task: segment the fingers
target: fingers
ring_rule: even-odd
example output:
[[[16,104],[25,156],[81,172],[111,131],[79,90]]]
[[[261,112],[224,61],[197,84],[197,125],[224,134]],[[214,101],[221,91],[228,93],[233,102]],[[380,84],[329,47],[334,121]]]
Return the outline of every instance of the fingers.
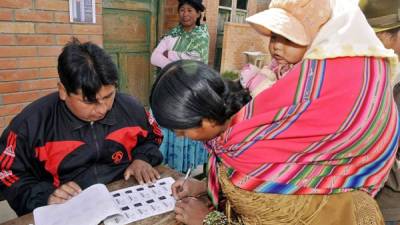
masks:
[[[72,198],[72,197],[77,195],[80,192],[74,189],[76,188],[68,185],[64,185],[60,187],[62,188],[55,191],[55,195],[58,197],[68,199]]]
[[[189,192],[187,190],[183,189],[183,191],[181,188],[180,192],[177,193],[177,196],[176,200],[179,200],[189,197]]]
[[[199,224],[203,221],[204,217],[208,212],[208,208],[204,206],[204,204],[200,201],[195,198],[191,197],[188,197],[176,202],[175,209],[175,214],[176,214],[175,218],[179,221],[184,223],[185,224]]]
[[[70,182],[69,182],[65,184],[68,189],[71,190],[72,190],[72,194],[74,194],[74,196],[81,192],[82,191],[79,185],[72,181]],[[70,191],[69,193],[71,193]]]
[[[145,178],[146,183],[150,183],[148,182],[153,183],[155,183],[157,179],[153,171],[153,170],[154,169],[150,170],[148,174],[147,173],[149,180],[146,180]]]
[[[175,213],[178,214],[183,214],[184,210],[185,209],[181,206],[176,205],[175,209]]]
[[[137,180],[139,184],[150,183],[154,183],[161,177],[157,170],[152,167],[151,165],[144,161],[140,160],[134,160],[130,166],[128,167],[124,173],[124,177],[126,181],[130,176],[134,176],[136,180]]]
[[[161,176],[157,170],[153,168],[151,169],[153,169],[153,173],[156,179],[160,179],[161,177]]]
[[[142,177],[140,172],[137,172],[136,174],[135,172],[135,176],[134,174],[136,181],[137,179],[138,183],[142,185],[143,183],[144,185],[143,177]]]
[[[76,183],[71,181],[65,184],[64,184],[57,189],[50,195],[48,200],[48,204],[58,204],[63,203],[68,200],[77,195],[81,192],[81,188]]]
[[[173,197],[177,200],[182,199],[180,198],[186,197],[187,193],[185,193],[182,187],[183,181],[183,179],[180,179],[173,183],[172,187],[171,185],[172,193]]]
[[[125,170],[124,175],[124,179],[127,180],[128,180],[131,175],[133,175],[131,172],[131,170],[129,170],[129,167]]]
[[[138,171],[135,173],[135,177],[138,181],[140,184],[140,180],[143,183],[147,183],[147,184],[151,183],[155,183],[159,177],[160,177],[158,173],[154,168],[151,167],[140,171]]]
[[[184,215],[185,215],[185,211],[184,209],[185,205],[181,202],[177,202],[175,207],[175,211],[174,209],[176,215],[175,217],[177,221],[181,222],[185,222]]]
[[[79,186],[74,182],[69,182],[61,186],[58,189],[57,188],[53,194],[56,197],[67,200],[78,194],[81,190]]]
[[[184,218],[182,214],[176,214],[175,219],[180,222],[183,223],[184,223]]]
[[[139,171],[138,172],[139,175],[137,176],[141,176],[141,177],[145,184],[146,183],[150,183],[152,182],[149,175],[149,172],[146,168],[145,170]]]
[[[55,204],[60,204],[65,202],[67,200],[65,199],[59,198],[55,196],[52,194],[51,196],[50,194],[48,201],[48,205]]]
[[[172,186],[171,189],[172,189],[172,193],[173,197],[177,200],[179,200],[179,193],[181,189],[181,186]]]

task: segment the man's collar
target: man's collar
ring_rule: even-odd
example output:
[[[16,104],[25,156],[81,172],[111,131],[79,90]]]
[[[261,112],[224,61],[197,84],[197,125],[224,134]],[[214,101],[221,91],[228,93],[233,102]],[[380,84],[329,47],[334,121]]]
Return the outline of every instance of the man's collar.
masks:
[[[117,122],[115,112],[115,110],[113,106],[109,112],[108,112],[104,118],[98,121],[94,121],[96,122],[107,125],[111,126],[115,124]],[[114,103],[115,105],[115,102]]]

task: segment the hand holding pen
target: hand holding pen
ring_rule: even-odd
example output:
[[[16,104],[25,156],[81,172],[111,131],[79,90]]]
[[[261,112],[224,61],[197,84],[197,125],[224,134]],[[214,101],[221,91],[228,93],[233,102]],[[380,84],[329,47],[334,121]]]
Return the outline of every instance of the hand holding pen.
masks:
[[[181,187],[181,191],[183,191],[184,190],[184,186],[187,180],[191,174],[192,168],[193,167],[190,167],[187,172],[185,176]]]
[[[179,180],[172,185],[172,189],[175,193],[174,197],[176,198],[175,210],[175,219],[186,224],[194,224],[193,221],[201,222],[210,211],[208,202],[202,199],[198,198],[199,191],[202,190],[205,194],[206,187],[205,182],[194,179],[189,179],[191,173],[191,169],[189,169],[186,174],[185,178]]]
[[[180,179],[175,182],[172,186],[172,193],[175,199],[178,200],[182,199],[186,197],[190,196],[190,184],[187,183],[187,182],[190,178],[191,173],[192,169],[192,167],[191,165],[185,175],[184,179]]]
[[[205,181],[201,181],[196,179],[190,178],[190,175],[192,171],[192,169],[191,169],[187,171],[187,172],[184,179],[180,179],[175,182],[172,186],[172,193],[174,197],[176,200],[180,200],[187,197],[196,197],[201,194],[206,193],[207,189],[207,185]]]

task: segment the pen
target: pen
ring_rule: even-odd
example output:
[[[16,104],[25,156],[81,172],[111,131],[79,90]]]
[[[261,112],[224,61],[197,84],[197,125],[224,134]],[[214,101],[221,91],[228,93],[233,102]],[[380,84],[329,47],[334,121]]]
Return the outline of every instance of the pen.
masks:
[[[192,170],[192,167],[189,167],[188,171],[187,171],[185,176],[184,179],[183,183],[182,184],[181,191],[183,191],[183,187],[185,183],[190,175]]]

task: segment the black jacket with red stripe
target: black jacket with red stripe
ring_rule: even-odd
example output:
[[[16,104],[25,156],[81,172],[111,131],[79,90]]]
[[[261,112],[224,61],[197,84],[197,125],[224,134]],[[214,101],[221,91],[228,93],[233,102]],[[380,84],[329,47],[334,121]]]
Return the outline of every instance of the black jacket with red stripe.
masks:
[[[58,98],[58,93],[53,93],[38,100],[28,106],[18,115],[12,121],[3,133],[0,139],[0,191],[19,216],[30,212],[37,207],[46,205],[49,196],[57,187],[69,181],[74,181],[83,189],[95,183],[107,183],[122,178],[124,172],[133,160],[138,159],[144,160],[154,166],[162,163],[162,155],[158,149],[162,139],[161,133],[155,123],[150,124],[145,110],[142,105],[132,97],[124,94],[117,94],[112,108],[102,120],[91,123],[81,121],[71,113],[63,101]]]

